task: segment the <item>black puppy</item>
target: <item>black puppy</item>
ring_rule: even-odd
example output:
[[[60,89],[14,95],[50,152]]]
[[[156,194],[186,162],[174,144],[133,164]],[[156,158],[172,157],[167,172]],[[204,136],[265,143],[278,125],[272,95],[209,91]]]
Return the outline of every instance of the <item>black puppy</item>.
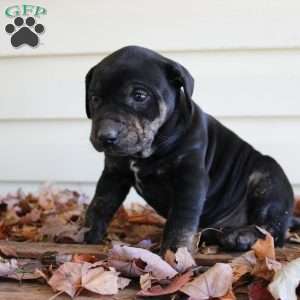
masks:
[[[219,234],[214,237],[220,245],[228,249],[243,250],[249,249],[261,234],[255,225],[263,227],[273,235],[277,245],[282,247],[289,224],[293,203],[293,193],[292,188],[283,170],[275,160],[268,156],[264,156],[211,116],[203,112],[191,99],[193,91],[193,78],[183,66],[150,50],[134,46],[129,46],[121,49],[108,56],[88,72],[86,79],[86,108],[87,116],[92,119],[91,141],[96,150],[105,152],[105,167],[97,186],[95,196],[87,211],[86,221],[91,230],[84,236],[87,243],[97,243],[101,241],[106,231],[107,226],[132,186],[158,213],[167,218],[162,244],[161,253],[169,248],[174,249],[184,246],[191,247],[193,235],[201,228],[212,227],[221,229]]]

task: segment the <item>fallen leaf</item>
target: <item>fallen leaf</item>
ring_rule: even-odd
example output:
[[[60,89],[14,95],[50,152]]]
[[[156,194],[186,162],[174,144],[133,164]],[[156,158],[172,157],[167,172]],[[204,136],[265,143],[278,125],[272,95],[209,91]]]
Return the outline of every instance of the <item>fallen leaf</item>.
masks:
[[[130,280],[125,278],[119,278],[119,274],[113,269],[106,270],[101,264],[97,263],[93,264],[93,265],[85,263],[82,269],[82,277],[81,282],[82,280],[81,286],[86,289],[92,292],[103,295],[114,295],[118,293],[120,288],[121,289],[125,288],[130,282]]]
[[[140,276],[140,286],[143,291],[145,291],[149,290],[152,286],[152,282],[153,278],[150,273],[147,273]]]
[[[281,268],[281,264],[276,261],[275,255],[275,251],[274,240],[270,233],[263,229],[259,227],[257,228],[265,235],[265,239],[258,239],[256,243],[254,244],[252,248],[254,252],[257,259],[256,263],[252,271],[252,275],[266,279],[267,281],[271,281],[276,271],[277,271]]]
[[[231,265],[233,272],[233,282],[237,282],[241,277],[248,273],[251,273],[257,261],[254,251],[252,250],[253,251],[249,251],[242,255],[232,260]]]
[[[291,261],[275,274],[274,279],[268,287],[268,289],[275,299],[276,300],[280,299],[281,300],[297,300],[296,290],[299,284],[300,280],[300,257],[298,259]]]
[[[66,262],[55,271],[52,276],[48,282],[48,283],[52,288],[55,291],[65,292],[66,293],[73,298],[80,287],[81,285],[82,268],[82,264],[78,263]]]
[[[256,243],[253,245],[252,249],[254,250],[255,254],[258,259],[263,259],[266,257],[273,259],[275,259],[275,251],[274,240],[271,234],[261,228],[260,227],[260,232],[261,230],[264,235],[265,233],[265,238],[263,239],[258,239]]]
[[[266,287],[264,286],[259,282],[255,282],[249,286],[249,300],[274,300],[273,296],[270,293]]]
[[[147,249],[145,250],[150,250],[155,246],[155,242],[154,244],[151,240],[147,239],[148,240],[143,240],[139,242],[139,243],[135,245],[135,247],[140,248]]]
[[[35,208],[28,212],[27,214],[20,218],[19,223],[22,224],[31,224],[35,223],[40,220],[41,216],[41,210],[36,208]]]
[[[148,206],[144,206],[136,203],[134,203],[126,210],[127,216],[127,218],[128,222],[133,223],[149,225],[157,225],[162,226],[165,224],[166,220],[155,212],[153,209]]]
[[[74,254],[72,258],[72,262],[78,263],[85,262],[94,263],[98,260],[96,256],[87,254]]]
[[[15,273],[18,267],[17,260],[15,259],[8,260],[6,259],[2,259],[1,257],[0,262],[0,277],[7,277]]]
[[[182,247],[182,248],[177,249],[176,253],[168,249],[166,252],[164,259],[166,261],[177,271],[181,273],[185,272],[186,270],[195,266],[196,266],[195,260],[193,258],[191,254],[186,247]]]
[[[37,226],[29,225],[25,225],[20,228],[15,228],[12,232],[12,234],[16,240],[21,241],[27,240],[30,241],[37,241],[40,239],[40,235],[39,228],[35,227]]]
[[[254,276],[262,278],[268,281],[272,281],[273,278],[276,272],[281,269],[282,266],[281,263],[273,259],[266,257],[266,258],[258,260],[251,273]]]
[[[132,276],[139,276],[146,273],[152,273],[153,277],[159,280],[172,278],[177,275],[177,271],[172,268],[168,263],[163,260],[157,255],[147,250],[141,248],[137,248],[119,245],[115,245],[109,253],[109,264],[113,267],[118,271],[124,274]],[[130,271],[134,269],[134,272]]]
[[[234,291],[229,291],[226,295],[219,298],[219,300],[235,300],[237,299],[234,293],[232,292]],[[263,300],[262,298],[261,300]]]
[[[200,275],[180,289],[180,291],[189,296],[193,300],[206,300],[210,298],[219,298],[227,294],[231,289],[233,277],[232,267],[228,264],[218,263],[206,272]]]
[[[292,243],[300,244],[300,237],[298,233],[292,232],[294,233],[289,233],[288,240],[291,244]]]
[[[190,281],[194,273],[190,270],[185,273],[180,275],[175,276],[167,286],[156,285],[148,289],[144,289],[136,294],[138,295],[136,296],[151,297],[160,296],[172,294],[177,292],[178,291],[186,284]]]

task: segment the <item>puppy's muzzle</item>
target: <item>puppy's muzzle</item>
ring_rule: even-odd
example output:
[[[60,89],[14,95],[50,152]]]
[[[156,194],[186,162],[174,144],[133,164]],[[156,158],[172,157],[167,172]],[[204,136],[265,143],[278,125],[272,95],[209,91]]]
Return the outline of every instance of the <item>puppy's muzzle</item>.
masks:
[[[98,130],[96,134],[96,138],[98,143],[105,147],[106,146],[112,146],[118,144],[119,140],[120,125],[116,122],[112,120],[106,120],[101,122]]]
[[[98,141],[103,145],[105,146],[108,145],[114,145],[118,143],[118,132],[116,129],[112,128],[105,128],[105,129],[98,132],[97,137]]]

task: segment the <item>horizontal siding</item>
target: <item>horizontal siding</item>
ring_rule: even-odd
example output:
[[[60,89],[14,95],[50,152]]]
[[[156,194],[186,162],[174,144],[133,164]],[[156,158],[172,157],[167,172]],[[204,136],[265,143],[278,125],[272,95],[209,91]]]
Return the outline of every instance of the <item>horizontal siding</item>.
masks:
[[[300,50],[287,51],[236,51],[208,52],[164,53],[166,55],[180,62],[188,68],[195,79],[195,90],[194,99],[207,111],[216,116],[300,116],[300,90],[299,86],[300,78]],[[1,71],[0,76],[0,82],[6,82],[1,86],[0,101],[0,119],[37,119],[50,118],[54,119],[77,118],[84,118],[84,77],[91,66],[100,61],[104,56],[72,56],[19,58],[0,58]]]
[[[33,50],[29,47],[12,48],[5,30],[0,31],[0,150],[0,194],[22,187],[26,190],[33,190],[44,181],[51,181],[63,186],[72,187],[91,195],[103,167],[103,156],[94,151],[88,141],[90,122],[85,118],[84,93],[84,77],[88,69],[109,53],[125,45],[136,44],[152,48],[185,65],[196,79],[194,99],[204,110],[215,116],[262,152],[274,156],[282,165],[294,185],[296,193],[300,193],[300,173],[297,168],[300,164],[298,152],[300,145],[299,133],[300,129],[300,35],[300,0],[254,0],[250,1],[230,0],[225,1],[213,0],[159,1],[131,0],[127,1],[111,0],[90,0],[85,2],[77,0],[31,0],[30,4],[47,7],[48,14],[37,21],[45,25],[46,31],[41,37],[41,45]],[[10,0],[1,0],[0,11],[16,3]],[[0,25],[2,29],[11,20],[2,14]],[[129,199],[139,199],[135,193],[131,193]]]
[[[0,181],[0,197],[4,196],[8,193],[14,192],[20,189],[26,193],[36,193],[42,188],[46,185],[52,185],[62,189],[66,188],[71,190],[75,190],[87,196],[87,201],[91,200],[94,194],[96,186],[96,182],[85,183],[79,182],[68,182],[50,181],[46,182],[42,181],[15,181],[11,182],[7,181],[4,182]],[[135,202],[144,203],[146,202],[136,193],[136,191],[132,188],[129,193],[124,204],[129,206],[132,203],[137,203]]]
[[[103,166],[102,154],[98,154],[89,143],[90,122],[82,120],[59,120],[51,121],[4,121],[0,122],[1,149],[0,170],[6,170],[0,173],[0,181],[35,181],[37,178],[42,181],[93,182],[98,178]],[[220,120],[226,125],[252,144],[259,150],[275,157],[283,166],[294,184],[300,183],[300,173],[298,167],[300,163],[300,158],[295,149],[300,149],[300,140],[294,137],[299,136],[300,118],[257,118],[224,118]]]
[[[40,188],[44,186],[45,182],[41,181],[26,182],[22,181],[18,182],[19,181],[13,182],[0,182],[0,196],[5,196],[8,192],[14,192],[21,188],[23,192],[30,193],[34,193],[38,192]],[[53,182],[55,181],[46,183],[47,184],[51,184],[55,186],[55,187],[64,188],[75,190],[88,196],[88,201],[92,198],[94,194],[96,186],[96,182],[87,183],[77,182]],[[125,205],[129,205],[134,202],[145,203],[145,201],[137,194],[133,188],[132,188],[129,193],[125,201]],[[296,195],[300,195],[300,185],[294,185],[294,190]]]
[[[124,45],[131,44],[138,44],[161,50],[188,50],[209,49],[290,48],[300,47],[299,17],[300,5],[299,0],[254,0],[250,1],[230,0],[223,1],[217,0],[188,0],[184,1],[136,0],[125,1],[113,0],[91,0],[87,1],[73,0],[33,0],[29,3],[47,7],[48,14],[40,20],[46,26],[46,32],[41,37],[43,46],[35,49],[34,53],[42,55],[57,54],[109,52]],[[0,55],[4,56],[17,55],[32,55],[32,49],[25,47],[17,51],[12,51],[6,33],[1,31]],[[16,4],[10,0],[1,0],[0,6],[1,12],[8,6]],[[0,22],[0,28],[4,28],[9,18],[1,17]]]

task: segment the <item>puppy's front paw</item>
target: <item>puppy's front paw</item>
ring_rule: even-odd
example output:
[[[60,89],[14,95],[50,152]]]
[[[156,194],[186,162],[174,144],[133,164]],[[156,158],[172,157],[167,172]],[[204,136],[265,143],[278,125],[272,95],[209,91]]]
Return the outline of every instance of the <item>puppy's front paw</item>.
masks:
[[[247,226],[247,227],[231,229],[232,230],[227,230],[225,229],[223,234],[220,237],[219,242],[222,247],[227,250],[238,251],[246,251],[251,249],[251,248],[257,240],[258,239],[262,237],[262,235],[256,228],[256,226]]]

